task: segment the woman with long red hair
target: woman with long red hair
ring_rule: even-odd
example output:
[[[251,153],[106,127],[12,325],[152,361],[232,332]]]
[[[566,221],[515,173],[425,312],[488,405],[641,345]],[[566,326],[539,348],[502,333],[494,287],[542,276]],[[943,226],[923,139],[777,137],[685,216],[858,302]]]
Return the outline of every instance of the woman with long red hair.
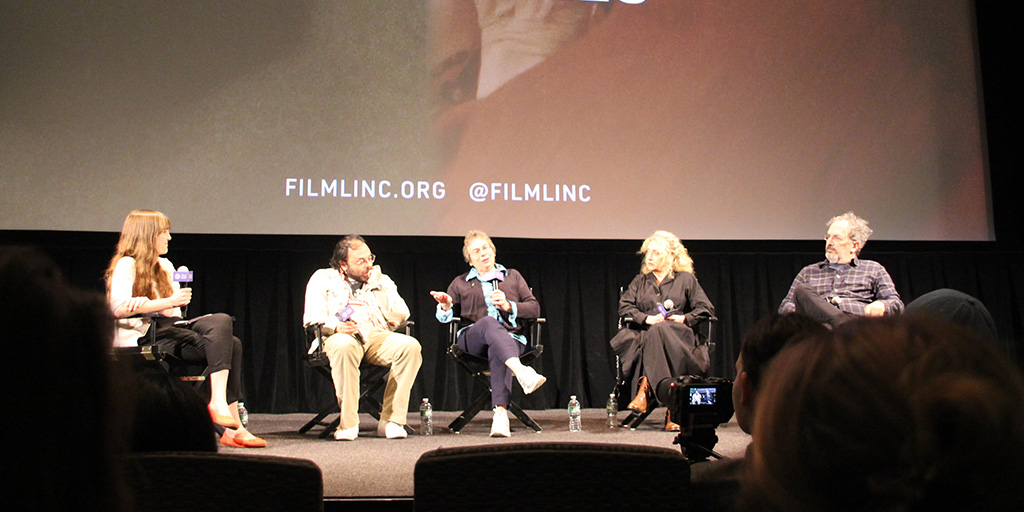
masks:
[[[171,279],[175,268],[165,256],[171,239],[169,219],[160,212],[148,210],[134,210],[126,218],[115,253],[105,274],[110,306],[117,321],[114,346],[135,346],[141,343],[149,343],[148,330],[156,328],[155,345],[183,361],[204,363],[209,367],[210,397],[208,408],[214,422],[227,428],[220,441],[223,445],[243,447],[266,447],[266,441],[248,432],[242,424],[238,412],[238,402],[241,397],[241,377],[242,351],[240,339],[234,337],[231,316],[221,313],[206,315],[186,323],[181,322],[181,308],[191,302],[191,288],[182,288]],[[157,314],[154,318],[136,316],[143,314]]]

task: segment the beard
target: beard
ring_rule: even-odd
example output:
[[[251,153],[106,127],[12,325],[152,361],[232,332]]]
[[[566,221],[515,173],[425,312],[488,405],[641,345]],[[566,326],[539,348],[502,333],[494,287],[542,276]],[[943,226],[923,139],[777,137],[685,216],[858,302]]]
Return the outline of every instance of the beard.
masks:
[[[839,257],[837,253],[831,252],[826,252],[826,258],[830,263],[834,264],[838,262]]]
[[[346,272],[345,277],[348,279],[361,283],[365,283],[368,278],[368,272],[364,275],[358,275],[350,272]]]

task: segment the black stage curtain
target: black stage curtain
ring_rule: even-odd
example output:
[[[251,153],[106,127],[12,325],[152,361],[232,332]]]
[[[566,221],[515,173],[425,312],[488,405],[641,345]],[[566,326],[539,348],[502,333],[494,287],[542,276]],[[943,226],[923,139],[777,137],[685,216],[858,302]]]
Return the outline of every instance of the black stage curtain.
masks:
[[[244,383],[247,407],[255,413],[313,412],[334,399],[331,385],[302,364],[306,344],[300,327],[306,281],[316,269],[325,267],[337,237],[305,236],[200,235],[176,233],[168,255],[175,265],[186,265],[195,272],[194,298],[189,315],[223,311],[236,317],[236,333],[245,343]],[[639,241],[596,241],[495,239],[499,262],[521,271],[533,288],[548,321],[543,336],[545,350],[537,367],[550,381],[534,395],[517,398],[525,408],[563,407],[572,393],[580,397],[584,407],[602,407],[614,383],[614,357],[607,342],[616,331],[618,292],[639,271]],[[717,317],[712,375],[732,378],[741,335],[761,316],[775,310],[801,266],[823,259],[823,241],[695,241],[686,243],[694,260],[697,277],[715,306]],[[1024,353],[1012,340],[1023,340],[1024,276],[1019,252],[998,251],[993,243],[876,242],[868,243],[863,256],[881,262],[890,271],[905,303],[935,288],[952,287],[981,299],[996,319],[1001,349],[1014,359]],[[446,289],[452,278],[469,268],[461,257],[461,237],[366,237],[384,271],[394,279],[413,312],[414,334],[423,345],[424,363],[413,393],[413,402],[428,396],[438,410],[459,410],[469,402],[472,384],[445,354],[447,330],[434,319],[435,303],[427,292]],[[1,232],[3,243],[37,245],[51,254],[75,285],[103,292],[102,275],[117,239],[115,233]]]

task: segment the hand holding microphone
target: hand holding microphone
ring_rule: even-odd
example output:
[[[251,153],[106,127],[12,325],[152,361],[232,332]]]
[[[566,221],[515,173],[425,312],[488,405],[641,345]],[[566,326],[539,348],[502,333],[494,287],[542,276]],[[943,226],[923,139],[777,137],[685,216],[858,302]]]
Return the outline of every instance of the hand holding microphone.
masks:
[[[505,293],[499,289],[496,288],[488,297],[491,302],[496,306],[502,310],[507,312],[511,310],[511,304],[507,300]]]
[[[191,300],[192,296],[192,291],[189,284],[193,281],[193,272],[189,270],[186,266],[182,265],[174,272],[173,281],[179,283],[181,287],[171,297],[174,307],[181,307],[183,317],[187,317],[187,307]]]
[[[686,325],[686,319],[685,315],[676,313],[673,309],[674,307],[674,302],[670,299],[666,299],[664,303],[658,305],[659,311],[662,315],[664,319]]]
[[[655,315],[648,315],[646,322],[649,326],[666,320],[686,324],[685,316],[680,314],[676,314],[674,310],[674,303],[670,298],[661,303],[656,306],[659,314]]]
[[[666,320],[670,317],[674,303],[671,299],[666,299],[664,303],[660,303],[656,306],[659,312]]]
[[[359,332],[355,322],[351,320],[351,316],[354,314],[354,310],[351,305],[347,305],[335,315],[341,323],[335,331],[353,336],[361,344],[365,344],[360,332]]]
[[[183,313],[184,315],[184,310],[191,301],[192,293],[191,288],[181,288],[174,292],[170,298],[171,299],[172,307],[179,307],[183,308]]]

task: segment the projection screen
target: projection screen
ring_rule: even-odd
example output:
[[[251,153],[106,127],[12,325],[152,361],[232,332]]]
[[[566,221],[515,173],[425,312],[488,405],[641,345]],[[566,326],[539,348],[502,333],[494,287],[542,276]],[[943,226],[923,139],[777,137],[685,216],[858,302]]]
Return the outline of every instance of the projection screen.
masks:
[[[826,219],[850,209],[869,220],[879,240],[992,240],[973,8],[967,0],[835,0],[723,2],[715,0],[483,0],[93,1],[7,2],[0,9],[0,229],[117,231],[129,210],[148,207],[169,214],[176,232],[270,234],[462,235],[472,227],[503,237],[640,239],[655,229],[669,229],[685,239],[803,239],[823,234]]]

